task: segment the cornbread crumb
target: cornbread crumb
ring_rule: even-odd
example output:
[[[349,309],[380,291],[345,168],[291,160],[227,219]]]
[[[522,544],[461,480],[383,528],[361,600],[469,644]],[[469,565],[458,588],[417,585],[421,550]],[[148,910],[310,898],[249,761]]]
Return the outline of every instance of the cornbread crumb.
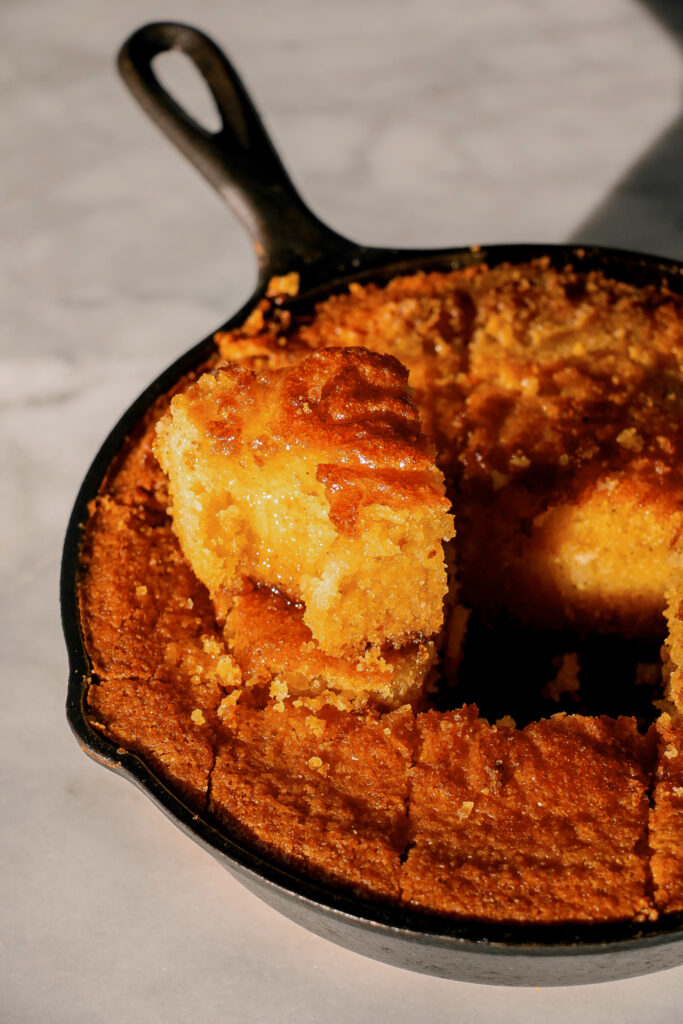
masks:
[[[516,723],[514,719],[510,715],[506,715],[496,720],[495,724],[497,728],[506,729],[516,729]]]
[[[312,756],[307,762],[309,767],[313,769],[319,769],[322,767],[323,763],[322,759],[317,756]]]
[[[217,710],[218,717],[221,719],[230,714],[236,706],[241,696],[241,690],[234,690],[223,698],[220,703]]]
[[[202,711],[198,707],[192,711],[191,715],[191,719],[195,725],[202,725],[206,724],[206,720]]]
[[[239,686],[242,681],[242,676],[238,665],[234,658],[228,654],[224,654],[218,658],[216,665],[216,673],[221,684],[227,688]]]
[[[558,704],[563,694],[570,694],[575,700],[580,690],[579,669],[580,669],[578,655],[574,652],[565,653],[560,656],[560,663],[556,676],[542,689],[542,695]]]
[[[270,298],[284,295],[292,297],[297,295],[299,291],[300,281],[299,273],[291,272],[285,275],[271,277],[267,286],[266,295]]]
[[[643,448],[643,440],[636,429],[632,427],[623,429],[617,436],[616,442],[626,448],[639,453]]]
[[[468,818],[474,808],[474,801],[464,801],[461,806],[458,812],[458,817],[461,819]]]
[[[306,717],[305,722],[306,726],[319,738],[323,735],[325,728],[325,721],[314,715],[310,715]]]
[[[219,656],[222,650],[222,646],[214,636],[205,635],[201,637],[202,650],[208,655],[215,656]]]

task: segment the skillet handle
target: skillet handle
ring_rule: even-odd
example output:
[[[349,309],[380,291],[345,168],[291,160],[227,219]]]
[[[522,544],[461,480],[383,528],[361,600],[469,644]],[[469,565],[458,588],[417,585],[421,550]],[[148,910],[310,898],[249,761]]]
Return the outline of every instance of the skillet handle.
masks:
[[[259,261],[259,282],[262,286],[270,276],[294,269],[305,271],[306,287],[326,275],[335,276],[360,266],[372,250],[351,242],[327,227],[309,210],[292,183],[245,88],[224,53],[209,38],[196,29],[183,24],[162,22],[144,25],[128,39],[119,52],[118,65],[123,80],[144,110],[197,168],[232,208],[252,237]],[[211,92],[223,123],[216,134],[206,130],[178,104],[161,84],[152,67],[153,58],[169,50],[179,51],[192,60]]]

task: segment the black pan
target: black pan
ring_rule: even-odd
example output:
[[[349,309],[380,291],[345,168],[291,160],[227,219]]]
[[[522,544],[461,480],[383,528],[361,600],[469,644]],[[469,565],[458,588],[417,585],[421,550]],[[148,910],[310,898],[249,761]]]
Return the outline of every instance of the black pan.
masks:
[[[210,335],[163,372],[135,401],[112,430],[87,473],[77,497],[65,538],[61,582],[63,627],[70,661],[67,718],[84,752],[140,787],[175,823],[268,904],[310,930],[356,952],[414,971],[460,980],[507,985],[567,985],[626,978],[683,963],[683,915],[663,917],[658,922],[587,925],[499,925],[451,920],[398,907],[383,906],[349,896],[271,861],[190,810],[137,756],[122,751],[90,727],[86,699],[92,669],[84,645],[77,600],[81,535],[90,502],[98,493],[111,462],[153,401],[214,351]],[[241,82],[223,53],[203,34],[182,24],[160,23],[143,26],[124,45],[119,56],[119,71],[140,105],[202,173],[248,227],[258,258],[259,276],[254,296],[221,330],[241,324],[262,296],[269,277],[294,270],[300,273],[303,305],[345,287],[350,280],[383,280],[422,268],[445,270],[480,263],[522,262],[545,254],[560,267],[569,262],[580,269],[598,269],[619,280],[637,284],[667,282],[672,291],[683,292],[683,264],[634,253],[589,247],[510,245],[438,250],[377,249],[355,244],[325,226],[305,205],[289,178]],[[193,61],[209,87],[223,122],[220,131],[212,134],[196,123],[162,87],[151,66],[154,57],[172,49],[183,53]]]

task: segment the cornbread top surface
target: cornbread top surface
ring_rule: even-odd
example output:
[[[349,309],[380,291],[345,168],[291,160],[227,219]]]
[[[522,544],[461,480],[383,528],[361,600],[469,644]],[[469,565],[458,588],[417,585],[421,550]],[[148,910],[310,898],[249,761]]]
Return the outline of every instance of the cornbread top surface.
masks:
[[[302,447],[313,451],[323,463],[329,459],[344,465],[376,469],[429,470],[432,466],[431,452],[421,429],[419,413],[407,394],[408,372],[394,357],[357,349],[330,348],[314,352],[295,365],[258,373],[238,364],[220,366],[173,400],[172,407],[184,406],[215,454],[234,454],[244,447],[265,458],[274,451]]]
[[[418,751],[413,771],[409,817],[412,843],[403,876],[404,896],[417,905],[481,919],[521,921],[594,920],[636,917],[649,911],[647,852],[648,803],[647,792],[652,754],[652,741],[638,733],[634,720],[558,715],[520,729],[493,726],[478,717],[475,707],[443,714],[429,712],[417,717]]]

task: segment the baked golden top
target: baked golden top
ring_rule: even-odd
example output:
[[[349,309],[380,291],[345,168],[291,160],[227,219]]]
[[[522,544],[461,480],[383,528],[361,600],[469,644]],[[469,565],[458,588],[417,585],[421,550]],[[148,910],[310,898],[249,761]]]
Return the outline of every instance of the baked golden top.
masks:
[[[432,472],[434,462],[422,431],[418,412],[407,392],[408,372],[395,358],[359,349],[330,348],[315,352],[293,366],[256,373],[241,365],[220,366],[173,400],[172,411],[182,405],[203,433],[213,453],[234,455],[246,447],[263,460],[277,451],[305,448],[315,454],[317,461],[333,463],[362,470]]]
[[[680,473],[683,342],[683,304],[680,298],[654,286],[639,288],[611,280],[596,272],[558,271],[540,262],[529,266],[496,268],[480,279],[476,290],[477,316],[470,348],[467,410],[468,442],[461,458],[467,478],[496,473],[513,476],[535,475],[553,469],[565,475],[596,464],[603,470],[617,471],[624,467],[659,478]]]

